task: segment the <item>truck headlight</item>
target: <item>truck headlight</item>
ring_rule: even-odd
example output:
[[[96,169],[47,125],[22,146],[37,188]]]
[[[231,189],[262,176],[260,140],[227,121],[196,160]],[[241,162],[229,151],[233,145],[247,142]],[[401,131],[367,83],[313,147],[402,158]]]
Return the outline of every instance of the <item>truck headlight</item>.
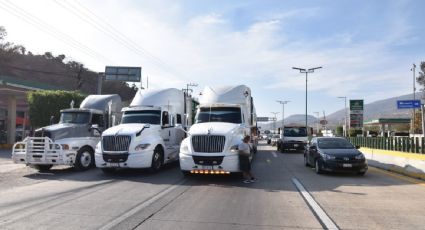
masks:
[[[69,150],[69,145],[67,144],[61,144],[63,150]]]
[[[151,145],[147,143],[143,144],[140,144],[136,146],[134,150],[137,151],[142,151],[146,149]]]
[[[187,144],[183,144],[183,142],[180,147],[180,153],[188,153],[189,152],[189,148]]]
[[[100,141],[97,145],[96,143],[95,150],[96,151],[100,152],[101,150],[101,143]]]
[[[237,152],[238,150],[238,145],[237,144],[232,146],[231,145],[230,150],[232,152]]]

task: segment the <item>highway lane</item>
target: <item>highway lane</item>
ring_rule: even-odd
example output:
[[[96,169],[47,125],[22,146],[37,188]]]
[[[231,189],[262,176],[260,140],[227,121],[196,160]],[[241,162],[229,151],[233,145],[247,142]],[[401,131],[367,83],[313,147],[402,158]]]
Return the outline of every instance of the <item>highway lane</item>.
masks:
[[[95,169],[84,172],[76,172],[67,167],[55,167],[51,173],[39,173],[32,169],[22,168],[5,173],[0,173],[0,229],[172,229],[322,229],[326,224],[301,194],[295,185],[294,180],[299,182],[335,226],[341,229],[421,229],[425,224],[425,219],[422,211],[425,206],[425,186],[394,177],[373,168],[365,176],[332,174],[316,175],[312,169],[303,166],[302,153],[277,153],[273,147],[262,144],[255,158],[253,171],[260,181],[250,184],[243,184],[241,179],[235,176],[194,176],[185,178],[180,174],[178,165],[172,165],[157,174],[151,174],[144,170],[121,171],[113,175],[105,175],[99,170]]]

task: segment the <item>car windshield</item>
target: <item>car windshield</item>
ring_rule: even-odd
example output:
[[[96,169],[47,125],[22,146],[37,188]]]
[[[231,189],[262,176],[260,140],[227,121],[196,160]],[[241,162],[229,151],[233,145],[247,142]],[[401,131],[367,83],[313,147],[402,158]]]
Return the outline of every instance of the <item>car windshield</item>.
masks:
[[[60,123],[65,123],[82,124],[88,124],[90,120],[90,113],[88,112],[62,112],[61,115],[59,124]]]
[[[144,110],[140,111],[126,111],[123,116],[121,122],[121,124],[133,123],[137,123],[152,124],[158,125],[160,124],[161,112],[160,110]]]
[[[284,136],[287,137],[303,137],[307,136],[306,128],[304,127],[285,127],[284,130]]]
[[[234,107],[201,107],[196,115],[196,119],[195,123],[216,122],[221,122],[234,123],[238,124],[242,123],[241,118],[241,112],[240,108]]]
[[[319,148],[324,149],[353,149],[354,147],[351,143],[344,139],[337,139],[331,138],[333,139],[320,139],[318,140],[318,144]]]

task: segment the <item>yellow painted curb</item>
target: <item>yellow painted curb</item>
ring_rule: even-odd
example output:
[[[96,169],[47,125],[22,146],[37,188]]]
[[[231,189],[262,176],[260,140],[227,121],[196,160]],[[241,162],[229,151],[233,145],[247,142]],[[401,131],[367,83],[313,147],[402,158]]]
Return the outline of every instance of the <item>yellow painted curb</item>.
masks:
[[[424,160],[425,162],[425,154],[408,153],[404,152],[396,151],[385,150],[377,149],[365,148],[363,147],[359,149],[362,152],[366,152],[372,154],[376,154],[387,155],[392,156],[405,158],[419,160]]]
[[[422,176],[418,177],[404,174],[406,172],[404,171],[396,168],[394,172],[393,169],[391,169],[387,170],[375,167],[370,167],[369,170],[381,173],[395,178],[400,179],[404,181],[407,181],[411,183],[420,185],[425,187],[425,175],[421,174],[420,175]],[[416,178],[411,178],[411,177],[415,177]],[[402,174],[404,175],[400,175],[400,173]]]

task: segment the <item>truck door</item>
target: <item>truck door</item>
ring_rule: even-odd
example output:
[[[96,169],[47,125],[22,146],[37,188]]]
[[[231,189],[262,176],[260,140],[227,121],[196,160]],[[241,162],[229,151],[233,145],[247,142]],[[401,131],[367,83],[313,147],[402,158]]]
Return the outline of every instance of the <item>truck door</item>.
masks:
[[[176,151],[178,155],[178,150],[177,152],[174,144],[175,128],[175,127],[172,126],[172,124],[169,113],[167,111],[163,111],[162,114],[161,119],[162,127],[161,132],[161,136],[163,140],[165,145],[165,149],[164,156],[165,161],[172,159],[176,157]]]

